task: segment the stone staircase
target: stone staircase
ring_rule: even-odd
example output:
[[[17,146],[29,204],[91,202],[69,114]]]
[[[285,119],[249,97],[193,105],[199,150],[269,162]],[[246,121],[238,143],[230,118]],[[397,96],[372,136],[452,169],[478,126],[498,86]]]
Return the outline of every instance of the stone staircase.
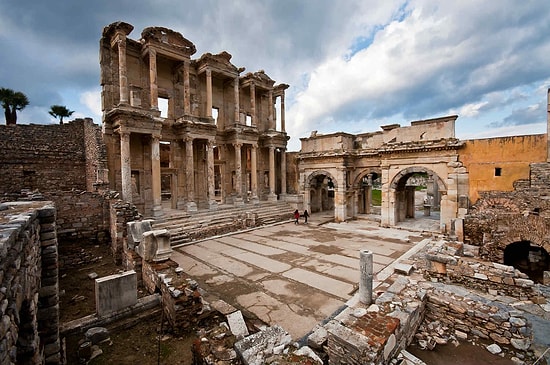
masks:
[[[165,216],[156,219],[152,224],[153,230],[166,229],[170,232],[170,241],[172,246],[179,245],[218,235],[266,225],[278,222],[291,220],[294,209],[286,202],[278,201],[276,202],[262,202],[257,205],[251,205],[247,204],[242,206],[220,205],[217,210],[207,210],[190,213],[181,211],[167,211]]]

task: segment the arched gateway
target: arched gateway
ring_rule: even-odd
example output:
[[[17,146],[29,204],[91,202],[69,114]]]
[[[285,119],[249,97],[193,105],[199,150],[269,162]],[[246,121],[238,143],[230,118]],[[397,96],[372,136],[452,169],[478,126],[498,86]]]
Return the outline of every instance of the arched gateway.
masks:
[[[412,122],[410,127],[402,127],[398,125],[382,126],[383,131],[358,135],[339,133],[324,135],[314,133],[308,138],[302,138],[302,148],[299,156],[300,182],[305,206],[313,212],[331,209],[333,203],[335,222],[355,218],[360,214],[378,213],[378,207],[373,204],[374,191],[380,201],[380,221],[383,226],[395,226],[407,218],[414,218],[419,210],[426,215],[428,209],[438,212],[440,221],[439,227],[442,232],[461,235],[462,219],[467,210],[468,202],[468,173],[458,158],[458,151],[464,143],[454,138],[454,126],[456,116]]]

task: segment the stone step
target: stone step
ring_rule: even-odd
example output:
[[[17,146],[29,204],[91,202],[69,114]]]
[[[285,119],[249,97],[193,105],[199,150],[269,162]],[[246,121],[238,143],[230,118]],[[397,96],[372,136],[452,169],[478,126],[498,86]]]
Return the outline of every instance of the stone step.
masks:
[[[221,234],[238,231],[249,227],[244,225],[244,221],[248,214],[254,214],[256,219],[256,225],[264,225],[292,219],[292,208],[287,202],[263,202],[257,205],[227,206],[219,206],[217,210],[210,210],[194,212],[169,212],[167,216],[155,220],[153,224],[153,229],[167,229],[170,233],[172,246],[195,241],[193,240],[202,239]]]

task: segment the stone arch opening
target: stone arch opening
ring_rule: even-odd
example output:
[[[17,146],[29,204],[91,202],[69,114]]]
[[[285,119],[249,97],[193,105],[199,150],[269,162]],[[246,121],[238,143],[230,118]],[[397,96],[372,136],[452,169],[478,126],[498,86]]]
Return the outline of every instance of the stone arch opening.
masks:
[[[381,173],[373,171],[368,171],[358,176],[354,184],[357,192],[357,213],[362,214],[374,214],[381,215]]]
[[[505,265],[511,266],[528,275],[531,280],[538,283],[542,283],[543,281],[544,271],[550,271],[550,255],[544,248],[528,240],[523,240],[511,243],[505,247],[503,260]]]
[[[427,168],[419,166],[405,168],[397,174],[390,185],[390,192],[394,198],[393,211],[395,223],[401,222],[410,219],[440,219],[441,199],[442,195],[446,194],[447,189],[442,179],[433,171]]]
[[[308,179],[305,187],[309,194],[309,199],[310,213],[315,213],[325,211],[333,211],[335,207],[334,199],[337,188],[337,183],[333,176],[329,173],[325,171],[318,171],[311,174]]]

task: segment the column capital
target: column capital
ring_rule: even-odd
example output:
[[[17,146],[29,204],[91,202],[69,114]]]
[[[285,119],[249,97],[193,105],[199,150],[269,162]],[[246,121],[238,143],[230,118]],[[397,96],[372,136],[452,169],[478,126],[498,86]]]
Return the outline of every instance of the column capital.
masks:
[[[242,142],[235,142],[231,144],[236,148],[240,148],[244,145],[243,144]]]

